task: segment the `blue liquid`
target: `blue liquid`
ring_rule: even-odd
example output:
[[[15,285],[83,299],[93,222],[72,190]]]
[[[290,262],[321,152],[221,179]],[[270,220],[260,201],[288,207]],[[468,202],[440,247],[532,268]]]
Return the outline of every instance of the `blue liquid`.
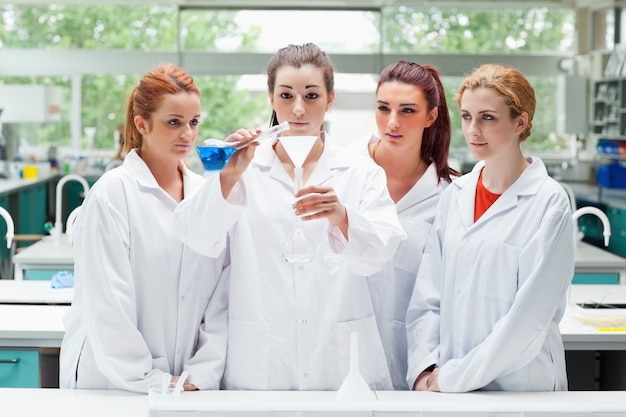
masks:
[[[231,147],[197,146],[197,152],[203,165],[204,170],[207,172],[214,172],[221,171],[226,165],[237,149],[233,147]]]

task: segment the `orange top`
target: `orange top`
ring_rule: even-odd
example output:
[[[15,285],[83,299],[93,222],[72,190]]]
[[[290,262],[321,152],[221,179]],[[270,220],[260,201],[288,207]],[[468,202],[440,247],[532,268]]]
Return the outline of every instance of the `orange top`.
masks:
[[[482,179],[482,168],[478,180],[476,189],[475,204],[474,222],[476,222],[487,210],[501,195],[492,193],[483,186]]]

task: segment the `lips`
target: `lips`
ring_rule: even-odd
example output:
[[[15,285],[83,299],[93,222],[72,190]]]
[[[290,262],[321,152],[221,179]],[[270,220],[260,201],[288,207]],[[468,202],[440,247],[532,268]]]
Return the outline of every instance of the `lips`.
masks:
[[[404,136],[398,133],[388,132],[386,132],[385,135],[391,139],[399,139],[403,137]]]

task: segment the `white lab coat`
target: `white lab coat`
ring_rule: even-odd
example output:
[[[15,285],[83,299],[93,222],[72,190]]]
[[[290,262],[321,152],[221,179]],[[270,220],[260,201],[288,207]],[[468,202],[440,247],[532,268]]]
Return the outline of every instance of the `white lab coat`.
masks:
[[[393,258],[386,264],[382,270],[367,277],[379,331],[381,335],[394,390],[409,390],[406,380],[407,368],[406,313],[425,245],[435,216],[436,208],[441,192],[449,185],[446,180],[439,180],[435,163],[431,163],[422,177],[396,204],[396,210],[401,224],[408,238],[401,242]],[[373,135],[366,143],[360,141],[350,146],[350,150],[369,156],[368,145],[381,139]]]
[[[338,228],[330,227],[326,219],[303,222],[304,228],[316,244],[316,256],[310,264],[288,264],[281,255],[281,248],[293,224],[294,183],[269,145],[259,147],[251,164],[242,177],[248,201],[239,219],[230,232],[230,246],[232,261],[229,314],[229,335],[227,361],[223,385],[226,389],[277,390],[337,390],[349,370],[350,334],[356,330],[358,334],[361,373],[372,388],[391,389],[391,382],[365,276],[373,274],[388,261],[405,235],[398,221],[394,205],[388,194],[384,171],[369,158],[340,151],[326,134],[324,150],[307,183],[332,186],[347,210],[349,222],[349,242],[345,240]],[[188,220],[202,216],[214,195],[202,190],[179,207],[179,228],[183,233],[183,240],[191,247],[207,253],[214,251],[210,218],[205,215],[205,223],[189,227]]]
[[[189,382],[202,389],[218,389],[223,374],[226,348],[228,283],[226,251],[216,258],[203,256],[189,249],[174,235],[173,226],[176,203],[158,184],[141,158],[133,150],[126,157],[122,166],[106,172],[88,193],[74,227],[75,277],[75,293],[72,305],[64,319],[65,331],[60,357],[60,387],[67,388],[122,389],[146,393],[150,385],[161,382],[164,372],[179,376],[185,369],[189,375]],[[183,167],[185,194],[201,182],[201,177]]]
[[[435,221],[422,261],[407,316],[407,329],[409,360],[407,382],[412,385],[420,372],[432,364],[440,366],[439,385],[442,392],[462,392],[476,390],[539,391],[567,390],[563,343],[558,326],[564,312],[566,289],[573,276],[575,259],[574,226],[568,197],[561,186],[549,176],[541,159],[529,158],[531,165],[474,224],[474,204],[477,179],[484,162],[477,163],[472,172],[454,181],[442,194]]]

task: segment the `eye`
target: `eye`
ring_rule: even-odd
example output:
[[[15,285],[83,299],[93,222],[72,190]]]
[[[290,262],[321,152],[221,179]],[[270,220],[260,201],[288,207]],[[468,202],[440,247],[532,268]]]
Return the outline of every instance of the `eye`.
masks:
[[[199,124],[199,120],[197,119],[194,119],[190,120],[190,125],[193,126],[197,126]]]
[[[377,109],[378,110],[382,112],[386,112],[390,111],[389,107],[385,105],[382,105],[382,104],[378,106]]]
[[[280,93],[280,97],[284,99],[288,99],[292,98],[292,95],[290,93],[284,92],[282,93]]]
[[[410,114],[411,113],[415,113],[416,111],[415,109],[411,108],[403,108],[402,111],[402,113],[406,113]]]
[[[176,126],[180,124],[180,121],[177,119],[171,119],[173,120],[169,120],[167,123],[172,126]]]
[[[463,120],[471,120],[471,116],[469,114],[465,113],[464,112],[461,116]]]
[[[484,114],[483,117],[484,120],[494,120],[494,116],[489,114]]]
[[[316,93],[310,93],[306,95],[307,100],[308,99],[312,99],[313,100],[318,98],[320,96]]]

